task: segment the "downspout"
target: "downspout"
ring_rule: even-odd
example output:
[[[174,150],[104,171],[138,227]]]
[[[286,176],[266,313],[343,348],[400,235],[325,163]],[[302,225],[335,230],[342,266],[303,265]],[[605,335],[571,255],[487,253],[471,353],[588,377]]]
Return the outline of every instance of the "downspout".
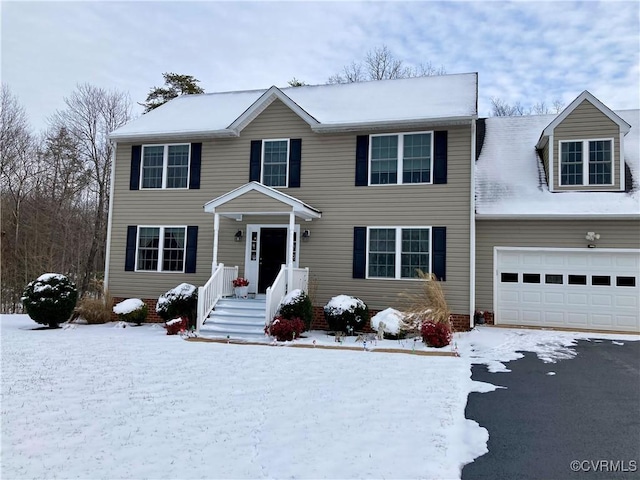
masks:
[[[474,328],[475,300],[476,263],[476,221],[475,217],[476,201],[475,193],[476,183],[475,177],[476,163],[476,119],[474,118],[471,123],[471,161],[470,202],[470,269],[469,284],[470,292],[469,296],[470,320],[470,328]]]
[[[111,246],[112,223],[114,195],[116,154],[117,148],[117,142],[111,141],[112,147],[111,169],[109,202],[107,226],[107,233],[105,255],[105,263],[104,272],[103,291],[105,295],[108,290],[110,254]]]

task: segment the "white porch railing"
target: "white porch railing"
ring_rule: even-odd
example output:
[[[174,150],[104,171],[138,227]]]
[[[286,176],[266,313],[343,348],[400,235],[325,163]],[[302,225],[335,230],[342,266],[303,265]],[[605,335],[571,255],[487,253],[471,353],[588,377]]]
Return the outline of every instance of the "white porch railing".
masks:
[[[292,268],[292,281],[290,286],[288,283],[288,265],[282,265],[278,274],[271,287],[268,287],[266,293],[266,301],[265,324],[267,325],[272,321],[282,300],[286,294],[296,289],[300,289],[307,292],[308,288],[309,268]]]
[[[229,296],[233,293],[232,280],[238,276],[238,267],[225,267],[220,263],[210,278],[203,287],[199,287],[198,292],[197,319],[196,327],[198,331],[217,303],[223,296]]]
[[[268,325],[274,317],[280,302],[287,292],[286,284],[287,278],[287,266],[283,264],[276,278],[271,286],[267,288],[266,293],[265,325]]]

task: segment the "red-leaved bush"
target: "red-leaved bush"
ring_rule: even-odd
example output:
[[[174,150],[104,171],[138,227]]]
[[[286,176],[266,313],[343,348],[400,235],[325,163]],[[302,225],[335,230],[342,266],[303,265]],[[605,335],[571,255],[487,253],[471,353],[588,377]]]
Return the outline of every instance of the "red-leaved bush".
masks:
[[[164,327],[167,331],[167,335],[175,335],[188,328],[188,319],[185,315],[185,317],[177,318],[169,321],[165,323]]]
[[[290,319],[286,319],[280,316],[276,316],[271,324],[265,327],[265,334],[276,337],[277,341],[291,341],[299,337],[305,328],[304,322],[298,317]]]
[[[436,323],[429,321],[427,321],[422,323],[421,331],[421,335],[424,342],[427,346],[436,347],[438,348],[446,346],[450,344],[452,337],[452,332],[450,324],[447,322],[442,322]]]

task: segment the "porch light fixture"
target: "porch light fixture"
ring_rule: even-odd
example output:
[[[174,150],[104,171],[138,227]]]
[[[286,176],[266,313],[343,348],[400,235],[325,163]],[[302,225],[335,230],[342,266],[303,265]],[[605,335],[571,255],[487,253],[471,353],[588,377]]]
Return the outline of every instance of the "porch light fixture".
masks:
[[[587,232],[585,236],[585,239],[589,242],[588,247],[589,248],[593,248],[597,247],[595,243],[600,239],[600,234],[599,234],[595,232]]]
[[[236,242],[240,242],[242,240],[243,236],[242,230],[238,230],[235,234],[235,240]]]
[[[305,241],[309,239],[310,237],[310,230],[304,230],[302,234],[302,239]]]

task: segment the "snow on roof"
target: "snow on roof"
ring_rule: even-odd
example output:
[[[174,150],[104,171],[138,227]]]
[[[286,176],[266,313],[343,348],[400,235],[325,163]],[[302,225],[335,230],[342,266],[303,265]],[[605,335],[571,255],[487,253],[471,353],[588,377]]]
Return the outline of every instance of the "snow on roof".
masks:
[[[471,73],[344,84],[290,87],[277,90],[289,98],[322,125],[366,124],[370,123],[455,118],[477,115],[477,73]],[[110,134],[113,139],[155,136],[165,134],[234,135],[238,133],[229,127],[268,90],[256,90],[181,96],[124,125]]]
[[[535,216],[548,217],[561,215],[574,216],[596,216],[601,215],[640,216],[640,165],[639,150],[640,110],[626,110],[615,113],[631,125],[631,129],[624,138],[624,156],[633,178],[633,189],[629,192],[549,192],[542,164],[535,147],[542,132],[554,119],[556,115],[541,115],[487,118],[485,138],[481,153],[476,164],[476,213],[481,216],[492,217]]]

